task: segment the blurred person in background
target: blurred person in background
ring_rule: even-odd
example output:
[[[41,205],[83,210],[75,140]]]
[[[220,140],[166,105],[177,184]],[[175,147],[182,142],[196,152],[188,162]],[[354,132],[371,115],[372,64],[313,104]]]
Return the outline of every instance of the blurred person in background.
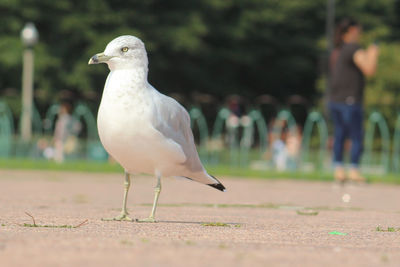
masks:
[[[329,109],[334,126],[334,137],[333,158],[335,170],[334,175],[335,180],[343,182],[347,179],[359,182],[366,181],[359,171],[359,164],[363,149],[363,99],[365,83],[365,77],[375,75],[378,56],[378,47],[374,44],[370,45],[367,49],[363,49],[359,43],[362,31],[362,27],[356,20],[349,18],[344,18],[336,27],[334,43],[335,48],[330,57],[330,74]],[[347,176],[343,165],[343,155],[345,142],[347,138],[351,138],[350,167]]]
[[[58,116],[55,126],[54,135],[54,160],[59,163],[63,162],[65,158],[65,154],[71,153],[72,151],[76,149],[77,144],[76,135],[80,130],[80,124],[74,120],[71,114],[72,112],[72,105],[68,102],[64,102],[60,104]]]

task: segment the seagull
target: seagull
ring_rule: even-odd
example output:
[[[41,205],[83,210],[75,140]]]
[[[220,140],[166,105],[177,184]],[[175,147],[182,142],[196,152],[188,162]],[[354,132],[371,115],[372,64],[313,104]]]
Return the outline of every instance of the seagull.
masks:
[[[105,149],[124,169],[125,173],[124,192],[122,210],[119,216],[102,220],[134,221],[129,216],[126,205],[131,175],[143,173],[153,175],[157,178],[154,201],[150,216],[139,222],[156,222],[155,215],[158,200],[161,190],[161,177],[182,177],[208,185],[221,191],[225,191],[225,187],[213,176],[207,173],[201,162],[197,152],[190,124],[190,117],[187,111],[175,100],[157,91],[147,80],[148,72],[148,59],[144,43],[138,37],[127,35],[115,38],[107,45],[103,53],[99,53],[90,58],[88,64],[106,63],[110,71],[106,80],[97,118],[99,137]]]

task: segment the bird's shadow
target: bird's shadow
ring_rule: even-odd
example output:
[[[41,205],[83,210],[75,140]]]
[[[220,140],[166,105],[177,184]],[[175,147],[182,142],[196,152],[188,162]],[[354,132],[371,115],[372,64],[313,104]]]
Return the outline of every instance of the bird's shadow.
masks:
[[[242,225],[242,223],[234,222],[213,222],[207,221],[209,222],[202,221],[204,222],[198,221],[174,221],[164,220],[160,220],[156,222],[159,223],[163,223],[180,224],[196,224],[200,225],[211,224],[216,224],[233,225]]]
[[[232,226],[239,227],[243,225],[243,223],[235,222],[226,222],[206,221],[186,221],[166,220],[157,220],[154,222],[141,221],[138,219],[133,219],[135,220],[131,221],[132,223],[147,224],[160,223],[179,224],[194,224],[206,226]]]

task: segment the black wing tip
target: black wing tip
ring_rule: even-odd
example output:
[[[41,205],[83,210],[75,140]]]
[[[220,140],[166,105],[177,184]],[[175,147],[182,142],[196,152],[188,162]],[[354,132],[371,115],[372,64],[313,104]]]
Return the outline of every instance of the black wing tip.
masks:
[[[226,191],[225,187],[220,183],[215,183],[217,184],[207,184],[210,186],[224,192]]]

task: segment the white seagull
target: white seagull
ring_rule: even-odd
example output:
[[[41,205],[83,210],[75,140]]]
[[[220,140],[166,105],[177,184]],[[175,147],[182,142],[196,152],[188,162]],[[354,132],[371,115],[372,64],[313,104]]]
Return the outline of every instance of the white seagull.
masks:
[[[155,197],[152,210],[149,218],[142,220],[148,222],[155,222],[155,213],[159,195],[161,190],[161,176],[168,177],[172,176],[183,177],[211,186],[225,192],[225,187],[214,177],[208,174],[200,160],[195,145],[190,125],[190,118],[187,111],[175,100],[158,92],[147,80],[148,70],[148,60],[144,43],[137,37],[125,35],[116,38],[109,43],[103,53],[96,54],[89,60],[89,64],[106,63],[110,71],[105,84],[97,119],[99,136],[102,143],[107,152],[122,165],[125,171],[124,196],[121,214],[114,218],[105,220],[122,220],[133,221],[128,215],[126,204],[130,183],[130,175],[139,173],[154,174],[157,178],[157,184],[155,188]]]

